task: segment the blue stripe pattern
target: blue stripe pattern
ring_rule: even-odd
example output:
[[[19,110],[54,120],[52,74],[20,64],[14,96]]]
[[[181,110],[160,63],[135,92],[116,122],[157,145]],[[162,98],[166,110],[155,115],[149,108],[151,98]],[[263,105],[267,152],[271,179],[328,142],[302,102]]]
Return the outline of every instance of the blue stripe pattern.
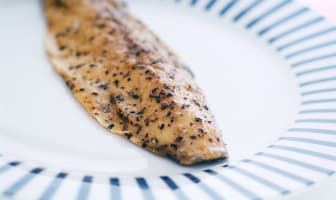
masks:
[[[324,75],[320,72],[329,73],[329,76],[311,80],[306,80],[298,85],[301,89],[310,88],[307,86],[319,86],[319,84],[336,82],[336,77],[330,75],[336,70],[336,65],[320,66],[316,66],[311,69],[304,66],[325,61],[336,58],[336,53],[331,53],[319,55],[319,50],[336,45],[336,40],[330,40],[289,52],[284,53],[284,58],[288,60],[294,58],[310,53],[315,53],[315,55],[291,63],[291,68],[299,69],[301,71],[295,70],[295,77],[301,77],[315,74]],[[280,141],[286,141],[289,146],[281,145],[271,145],[270,148],[282,150],[278,152],[287,151],[336,162],[336,155],[311,150],[298,146],[300,145],[292,146],[289,144],[311,144],[331,148],[336,148],[336,142],[319,139],[304,138],[305,134],[320,134],[336,136],[336,129],[334,130],[311,128],[291,128],[288,135],[279,138]],[[247,169],[231,165],[225,165],[224,167],[258,183],[280,194],[289,194],[291,191],[285,186],[279,185],[261,175],[257,175]],[[277,167],[269,163],[246,159],[243,162],[253,165],[305,185],[310,185],[315,183],[307,177],[300,176],[283,166]],[[335,173],[334,169],[329,169],[306,161],[302,161],[271,153],[261,152],[255,155],[261,156],[320,173],[324,175],[331,175]],[[224,174],[211,169],[207,169],[202,171],[216,178],[242,195],[249,199],[262,199],[252,189],[243,187],[238,180],[228,177]],[[285,40],[288,36],[292,36],[301,31],[312,27],[324,21],[324,17],[317,17],[298,24],[286,30],[274,34],[268,39],[268,43],[273,43]],[[336,27],[334,26],[316,32],[312,32],[306,35],[283,43],[276,47],[277,52],[281,52],[314,39],[318,39],[331,33],[336,32]],[[4,191],[3,195],[7,197],[13,197],[25,187],[39,174],[44,171],[44,167],[34,168],[18,180]],[[308,7],[301,7],[290,13],[265,26],[256,33],[260,36],[266,34],[290,21],[292,21],[310,11]],[[290,4],[293,0],[280,0],[273,6],[265,10],[259,15],[252,18],[245,26],[246,29],[250,29],[260,23],[265,19]],[[59,172],[50,182],[40,196],[39,199],[44,200],[52,199],[55,195],[68,175],[66,172]],[[209,185],[196,176],[190,173],[184,173],[183,176],[195,184],[208,195],[211,199],[220,200],[224,199],[220,192],[222,191],[217,192]],[[189,199],[186,193],[176,183],[170,176],[160,176],[161,181],[167,186],[177,199],[184,200]],[[232,22],[238,22],[245,17],[265,1],[263,0],[252,0],[242,9],[233,14]],[[85,200],[89,198],[91,188],[94,178],[93,176],[84,176],[78,191],[77,196],[77,200]],[[154,194],[146,179],[142,177],[138,177],[134,179],[142,193],[143,199],[154,200]],[[313,123],[318,124],[336,124],[336,119],[325,117],[318,116],[315,118],[296,119],[296,125]],[[118,200],[122,198],[120,182],[119,178],[114,177],[109,179],[109,183],[112,200]],[[317,98],[302,101],[301,106],[309,107],[305,105],[315,105],[331,103],[336,103],[336,98],[331,97]],[[334,106],[329,108],[322,108],[302,110],[298,113],[302,116],[309,114],[332,114],[336,113]],[[331,87],[327,88],[320,88],[301,92],[302,97],[321,94],[327,94],[336,92],[336,87]],[[218,16],[224,16],[230,11],[241,1],[237,0],[227,0],[227,2],[220,10]],[[19,161],[14,161],[0,167],[0,174],[5,173],[13,167],[20,165]],[[217,0],[207,0],[203,10],[210,11],[219,1]],[[189,6],[194,8],[200,1],[198,0],[188,0]],[[292,132],[299,133],[303,133],[302,136],[290,136]],[[181,0],[175,0],[175,2],[181,2]]]
[[[332,161],[336,161],[336,156],[319,152],[303,149],[295,147],[286,146],[282,145],[271,145],[270,148],[284,150],[293,152],[302,154],[319,158],[321,158]]]
[[[261,153],[257,153],[258,156],[262,156],[274,159],[280,161],[288,163],[305,168],[313,171],[322,173],[323,174],[330,175],[334,174],[334,171],[330,169],[326,169],[326,168],[309,163],[304,162],[293,159],[286,157],[273,154],[269,153],[259,152]]]
[[[50,200],[54,196],[56,192],[59,188],[64,179],[68,176],[68,174],[64,172],[59,172],[61,173],[58,173],[51,183],[49,185],[47,188],[40,197],[39,199],[42,200]]]
[[[196,184],[205,192],[206,192],[209,197],[214,200],[221,200],[226,199],[220,195],[216,192],[210,187],[204,183],[197,177],[190,173],[184,173],[183,175],[191,181]]]
[[[309,110],[303,110],[298,113],[300,114],[316,114],[331,113],[336,113],[336,109],[313,109]]]
[[[250,199],[261,199],[260,197],[253,192],[243,187],[234,181],[227,177],[223,175],[218,173],[215,171],[211,169],[207,169],[203,171],[209,174],[214,176],[223,182],[227,185],[240,193],[246,197]]]
[[[336,88],[325,88],[321,89],[314,90],[308,91],[306,91],[302,93],[302,96],[306,96],[311,95],[319,94],[323,93],[336,92]]]
[[[336,148],[334,147],[336,147],[336,142],[332,142],[319,140],[313,139],[304,138],[296,137],[280,137],[279,140],[283,140],[290,141],[300,142],[319,145],[323,146],[332,147]]]
[[[335,58],[336,57],[336,53],[332,53],[334,54],[330,54],[321,56],[308,59],[300,61],[297,62],[292,64],[292,67],[295,68],[302,65],[308,64],[314,62],[323,60],[331,58]]]
[[[147,182],[144,178],[140,177],[139,177],[135,179],[138,185],[142,192],[143,196],[145,200],[154,200],[154,197],[152,191],[151,191],[149,186]]]
[[[228,168],[233,170],[250,178],[264,185],[277,192],[282,194],[283,195],[288,194],[291,192],[288,189],[278,185],[264,178],[262,178],[248,171],[238,167],[233,166],[229,166]]]
[[[265,0],[255,0],[253,3],[243,10],[236,15],[233,19],[234,22],[237,22],[244,16],[249,12],[259,5],[259,4],[263,2]]]
[[[82,180],[82,182],[76,199],[79,200],[87,200],[90,192],[91,183],[93,182],[93,177],[91,176],[84,176]]]
[[[324,103],[335,103],[336,101],[336,99],[319,99],[315,100],[310,100],[304,101],[300,104],[305,105],[317,104]]]
[[[195,6],[197,4],[198,0],[191,0],[190,4],[192,5],[190,6]]]
[[[296,73],[297,78],[298,77],[303,76],[309,74],[321,72],[324,72],[330,70],[334,70],[336,69],[336,65],[330,65],[332,66],[328,66],[316,68],[312,69],[299,72]]]
[[[114,178],[110,178],[111,195],[111,199],[114,200],[120,200],[121,198],[120,186],[120,182],[118,178],[112,177]]]
[[[19,161],[11,161],[13,162],[9,162],[9,163],[5,165],[0,168],[0,174],[2,174],[6,172],[12,168],[13,167],[15,167],[21,164],[20,163]]]
[[[311,180],[307,178],[302,177],[293,173],[283,170],[267,164],[256,161],[245,159],[247,160],[243,160],[243,162],[249,163],[267,170],[272,172],[283,176],[300,183],[307,185],[312,185],[314,182]]]
[[[316,45],[306,48],[290,53],[285,56],[286,59],[290,59],[303,54],[316,50],[334,45],[336,45],[336,41],[328,41],[330,42],[323,43]]]
[[[205,10],[208,11],[212,9],[212,8],[218,0],[210,0],[206,6],[205,5]]]
[[[44,169],[42,168],[35,168],[30,171],[30,172],[21,178],[16,182],[4,191],[3,195],[7,197],[12,197],[23,188],[37,175],[41,173]]]
[[[269,16],[274,13],[288,4],[292,2],[292,0],[285,0],[283,1],[279,4],[273,7],[269,10],[257,17],[248,23],[245,27],[246,29],[250,29],[251,28],[257,24],[265,18]]]
[[[188,199],[186,195],[185,194],[171,178],[167,176],[162,176],[160,177],[163,181],[174,193],[177,199],[182,200],[186,200]]]
[[[301,38],[297,39],[294,40],[282,45],[277,48],[277,51],[281,52],[282,51],[288,48],[301,43],[305,42],[305,41],[319,37],[334,31],[336,31],[336,28],[334,27],[332,27],[327,29],[311,34],[310,34]]]
[[[323,123],[332,124],[336,124],[336,119],[299,119],[294,121],[296,122],[294,123]]]
[[[264,28],[258,32],[258,35],[261,36],[267,33],[277,27],[288,21],[292,20],[296,17],[300,16],[300,15],[305,13],[310,10],[308,9],[310,8],[305,8],[307,7],[303,8],[302,8],[293,13],[288,16],[287,16],[276,22]]]
[[[224,16],[238,1],[239,0],[231,0],[226,6],[222,8],[219,14],[220,16]]]
[[[321,134],[332,135],[336,135],[336,131],[334,130],[321,129],[307,128],[292,128],[287,131],[289,132],[296,132],[311,133]]]
[[[324,18],[322,17],[317,17],[317,18],[294,27],[290,29],[278,34],[279,35],[274,36],[268,40],[269,43],[273,43],[278,40],[284,38],[284,37],[294,33],[298,31],[308,27],[312,25],[316,24],[324,20]]]
[[[329,77],[325,78],[314,80],[309,81],[301,83],[300,86],[300,87],[304,87],[317,84],[323,83],[336,81],[336,77]]]

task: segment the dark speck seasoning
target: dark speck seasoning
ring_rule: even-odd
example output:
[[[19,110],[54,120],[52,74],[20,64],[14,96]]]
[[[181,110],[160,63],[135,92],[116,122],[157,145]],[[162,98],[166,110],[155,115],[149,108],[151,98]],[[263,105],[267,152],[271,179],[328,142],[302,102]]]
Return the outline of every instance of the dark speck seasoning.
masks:
[[[119,101],[117,102],[122,102],[124,99],[122,95],[118,95],[117,97],[116,95],[116,99]]]
[[[109,124],[111,125],[108,125],[107,129],[114,129],[112,128],[116,125],[112,124]]]
[[[100,87],[100,88],[104,90],[107,90],[109,88],[109,84],[102,84],[98,86]]]
[[[198,117],[197,118],[196,116],[195,121],[201,123],[202,121],[202,119]]]
[[[79,0],[75,2],[64,0],[43,0],[45,12],[48,23],[47,37],[48,41],[47,50],[54,68],[62,77],[77,99],[84,107],[90,115],[108,131],[119,135],[133,143],[154,153],[176,159],[180,163],[186,165],[226,157],[226,149],[220,133],[215,125],[215,121],[209,110],[202,92],[193,80],[191,71],[161,40],[143,24],[131,16],[125,8],[119,4],[117,0]]]

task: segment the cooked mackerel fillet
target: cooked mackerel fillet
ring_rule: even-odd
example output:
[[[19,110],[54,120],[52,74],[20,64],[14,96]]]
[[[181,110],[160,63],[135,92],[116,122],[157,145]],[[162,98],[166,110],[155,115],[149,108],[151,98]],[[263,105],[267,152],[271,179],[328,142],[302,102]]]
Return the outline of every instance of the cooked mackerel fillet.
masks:
[[[84,106],[88,113],[110,132],[123,136],[131,142],[154,153],[164,156],[172,157],[180,163],[187,165],[199,162],[227,157],[227,150],[213,116],[209,110],[202,92],[196,84],[190,71],[181,61],[177,55],[158,39],[143,23],[131,16],[123,5],[113,0],[44,0],[44,7],[47,20],[47,36],[46,47],[53,67],[64,80],[77,100]]]

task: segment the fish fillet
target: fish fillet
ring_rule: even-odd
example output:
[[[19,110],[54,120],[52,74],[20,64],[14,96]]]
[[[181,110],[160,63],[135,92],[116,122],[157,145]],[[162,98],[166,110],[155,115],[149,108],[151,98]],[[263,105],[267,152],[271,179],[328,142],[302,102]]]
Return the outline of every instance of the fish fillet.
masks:
[[[73,94],[95,120],[109,131],[122,136],[131,142],[158,155],[170,157],[185,165],[227,157],[227,150],[213,116],[209,110],[202,92],[195,82],[191,71],[181,62],[180,58],[158,39],[143,23],[131,16],[123,5],[113,0],[44,0],[44,8],[47,21],[47,27],[46,48],[52,64],[57,73],[62,77]]]

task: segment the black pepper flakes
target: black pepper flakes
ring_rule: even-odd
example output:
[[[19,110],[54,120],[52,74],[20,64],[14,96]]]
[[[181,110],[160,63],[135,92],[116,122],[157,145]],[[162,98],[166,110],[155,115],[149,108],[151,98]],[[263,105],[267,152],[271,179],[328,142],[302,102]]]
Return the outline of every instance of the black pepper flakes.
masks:
[[[181,107],[182,109],[189,108],[191,106],[187,104],[183,104]]]
[[[142,126],[139,126],[137,129],[136,134],[140,134],[142,129]]]
[[[158,88],[153,88],[151,91],[152,94],[155,94],[157,92]]]
[[[181,142],[183,138],[184,137],[178,136],[180,137],[176,137],[175,141],[177,142]]]
[[[104,89],[102,90],[107,90],[109,88],[109,84],[102,84],[98,86],[100,87],[98,88]]]
[[[170,105],[168,103],[164,103],[162,104],[161,105],[161,110],[163,110],[167,109]]]
[[[117,102],[122,102],[124,99],[122,95],[118,95],[117,97],[116,95],[116,99],[119,101]]]
[[[134,135],[131,133],[125,133],[125,135],[127,138],[128,139],[129,139]]]
[[[196,116],[195,121],[201,123],[202,121],[202,119],[198,117],[197,118]]]
[[[114,80],[114,84],[117,88],[119,85],[119,80]]]
[[[161,124],[159,127],[160,130],[163,130],[165,126],[165,124]]]
[[[111,124],[107,126],[107,129],[111,129],[116,125],[113,124]]]
[[[96,92],[92,92],[92,95],[97,96],[98,96],[98,93]]]
[[[194,135],[190,136],[190,139],[195,140],[197,137]]]
[[[135,94],[136,93],[131,93],[130,96],[134,99],[139,99],[140,98],[139,95]]]
[[[115,97],[112,95],[110,95],[110,103],[113,105],[117,104],[116,103]]]
[[[74,67],[77,69],[78,69],[84,66],[84,64],[79,64]]]

